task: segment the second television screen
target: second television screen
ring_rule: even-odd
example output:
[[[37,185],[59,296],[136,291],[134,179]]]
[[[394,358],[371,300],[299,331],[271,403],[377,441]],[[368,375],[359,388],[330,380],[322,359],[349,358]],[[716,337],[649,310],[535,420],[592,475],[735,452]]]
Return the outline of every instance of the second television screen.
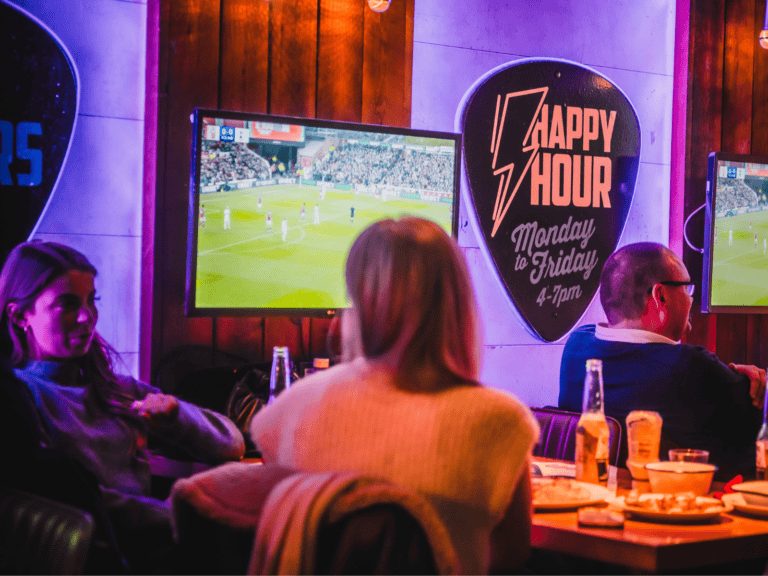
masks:
[[[714,217],[711,251],[711,306],[738,307],[768,306],[768,165],[764,162],[754,162],[727,156],[723,158],[718,156],[714,168],[714,182],[709,184],[714,187],[712,213]]]
[[[201,315],[253,310],[303,313],[347,307],[343,276],[344,263],[351,244],[361,230],[374,221],[413,214],[436,221],[450,234],[455,233],[456,189],[459,135],[382,127],[197,110],[192,205],[197,223],[190,231],[193,239],[187,312]]]

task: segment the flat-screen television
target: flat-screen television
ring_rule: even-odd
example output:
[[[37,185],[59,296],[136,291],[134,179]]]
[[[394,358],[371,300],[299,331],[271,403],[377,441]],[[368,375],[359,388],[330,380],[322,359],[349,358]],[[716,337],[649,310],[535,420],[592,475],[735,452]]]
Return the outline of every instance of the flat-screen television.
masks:
[[[192,115],[193,129],[189,199],[187,257],[186,314],[192,316],[256,316],[267,315],[326,316],[348,306],[343,273],[348,250],[359,233],[373,221],[405,215],[423,216],[440,224],[450,234],[456,236],[458,215],[460,134],[267,115],[196,109]]]
[[[707,185],[702,294],[702,312],[768,313],[768,157],[753,156],[715,152],[709,155]]]

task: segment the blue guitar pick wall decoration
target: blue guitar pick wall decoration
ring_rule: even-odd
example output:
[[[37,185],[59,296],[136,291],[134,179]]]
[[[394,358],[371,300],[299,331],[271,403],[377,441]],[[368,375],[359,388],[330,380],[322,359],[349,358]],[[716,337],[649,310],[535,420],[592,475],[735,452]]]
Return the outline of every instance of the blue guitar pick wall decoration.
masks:
[[[623,92],[608,79],[587,67],[566,60],[519,60],[488,72],[468,91],[456,117],[463,136],[464,182],[469,189],[468,210],[484,254],[524,326],[536,337],[549,343],[560,339],[576,325],[597,292],[601,270],[608,256],[615,250],[625,226],[634,193],[640,157],[640,128],[635,110]]]
[[[31,237],[39,224],[54,192],[68,153],[76,121],[79,101],[79,87],[77,71],[71,56],[55,35],[43,24],[30,14],[4,0],[0,0],[0,53],[3,61],[0,67],[0,226],[1,234],[0,257],[4,258],[13,246]]]

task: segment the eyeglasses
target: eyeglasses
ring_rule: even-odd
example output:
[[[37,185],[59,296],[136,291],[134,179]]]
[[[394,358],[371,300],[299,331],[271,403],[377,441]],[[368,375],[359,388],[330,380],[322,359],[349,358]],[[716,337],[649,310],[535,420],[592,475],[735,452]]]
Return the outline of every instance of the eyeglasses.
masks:
[[[695,291],[695,283],[691,281],[661,281],[656,283],[658,284],[672,286],[683,286],[689,296],[693,296]],[[652,291],[652,286],[648,291],[649,295]]]

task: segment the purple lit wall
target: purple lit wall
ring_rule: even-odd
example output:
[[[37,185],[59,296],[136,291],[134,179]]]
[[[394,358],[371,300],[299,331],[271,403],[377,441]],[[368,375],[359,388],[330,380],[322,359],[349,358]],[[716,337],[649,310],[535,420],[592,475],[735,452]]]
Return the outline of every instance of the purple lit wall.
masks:
[[[637,110],[642,132],[641,162],[634,201],[620,245],[643,240],[667,242],[669,235],[670,181],[675,24],[675,0],[649,0],[645,3],[608,0],[545,0],[498,2],[494,0],[416,0],[414,23],[414,64],[412,96],[412,127],[453,131],[455,112],[466,90],[483,74],[499,65],[522,58],[543,57],[567,59],[589,66],[609,78],[625,92]],[[459,239],[469,262],[478,296],[485,335],[483,382],[513,392],[531,406],[557,405],[561,342],[547,345],[529,335],[513,314],[484,261],[470,224],[460,230]],[[581,324],[605,320],[597,298],[581,320]],[[462,222],[467,220],[463,205],[459,213]]]
[[[97,289],[103,297],[98,305],[100,314],[98,330],[121,354],[126,365],[121,371],[138,376],[139,324],[139,304],[144,108],[146,0],[10,0],[16,5],[35,16],[51,29],[72,54],[80,75],[80,108],[70,152],[53,199],[34,238],[56,241],[71,245],[86,254],[98,268]]]

